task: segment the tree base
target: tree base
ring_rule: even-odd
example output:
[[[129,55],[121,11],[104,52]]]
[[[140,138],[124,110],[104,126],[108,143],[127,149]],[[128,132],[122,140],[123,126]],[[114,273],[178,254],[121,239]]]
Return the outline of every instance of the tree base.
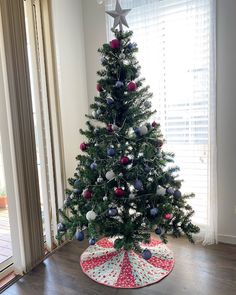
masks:
[[[141,255],[136,253],[133,251],[127,251],[123,250],[117,251],[113,246],[114,239],[103,238],[97,242],[94,246],[90,246],[82,253],[80,260],[80,264],[83,271],[90,278],[98,283],[115,288],[140,288],[157,282],[161,280],[169,274],[173,268],[174,262],[173,252],[164,244],[156,239],[152,238],[150,244],[141,244],[142,249],[148,248],[152,253],[152,257],[148,260],[144,260]]]

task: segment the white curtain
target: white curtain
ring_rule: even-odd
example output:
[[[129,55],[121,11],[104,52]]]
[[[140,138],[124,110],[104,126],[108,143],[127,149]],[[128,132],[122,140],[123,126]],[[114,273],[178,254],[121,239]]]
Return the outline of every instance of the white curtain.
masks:
[[[153,108],[158,111],[154,119],[161,123],[162,131],[167,141],[166,149],[176,152],[175,162],[181,169],[179,174],[181,179],[184,179],[182,190],[186,192],[193,192],[197,195],[190,202],[196,212],[193,219],[201,228],[200,238],[204,244],[211,244],[217,242],[217,208],[216,141],[216,106],[215,83],[215,0],[121,0],[120,2],[123,8],[133,8],[127,18],[130,28],[134,33],[133,39],[138,45],[139,50],[138,57],[142,70],[142,74],[145,78],[153,93]],[[107,16],[107,25],[108,39],[112,38],[111,27],[114,21]],[[115,5],[115,0],[107,0],[106,5],[106,10],[112,10]]]

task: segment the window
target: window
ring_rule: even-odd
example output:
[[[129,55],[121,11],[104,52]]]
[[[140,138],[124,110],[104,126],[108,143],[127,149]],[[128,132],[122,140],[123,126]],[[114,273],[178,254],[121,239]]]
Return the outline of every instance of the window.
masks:
[[[138,59],[142,68],[142,74],[150,86],[153,93],[153,108],[157,110],[154,119],[161,123],[162,132],[166,140],[165,149],[175,152],[175,162],[180,168],[180,178],[184,180],[182,187],[183,191],[196,193],[196,197],[190,201],[195,211],[194,221],[200,225],[209,226],[212,215],[216,218],[214,210],[209,214],[209,202],[213,194],[216,201],[216,193],[213,187],[212,176],[215,181],[215,171],[212,170],[214,145],[215,120],[214,65],[214,1],[210,0],[122,0],[121,5],[125,8],[133,8],[127,18],[130,28],[134,33],[133,39],[139,46]],[[107,19],[108,34],[113,23],[111,19]],[[113,9],[113,4],[111,0],[107,5],[106,9]]]

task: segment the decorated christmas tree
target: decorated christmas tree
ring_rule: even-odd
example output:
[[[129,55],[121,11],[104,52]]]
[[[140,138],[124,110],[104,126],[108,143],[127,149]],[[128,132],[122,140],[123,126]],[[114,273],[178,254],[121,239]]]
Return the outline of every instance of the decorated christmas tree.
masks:
[[[144,86],[144,79],[140,77],[140,67],[135,55],[138,50],[137,45],[131,41],[132,31],[123,31],[122,24],[127,25],[125,17],[129,10],[122,10],[117,0],[116,10],[107,12],[116,19],[113,27],[114,39],[109,43],[104,45],[98,50],[101,55],[101,61],[103,69],[97,72],[99,77],[97,87],[98,94],[95,98],[95,102],[91,105],[92,115],[88,115],[87,130],[79,130],[87,139],[79,146],[82,152],[77,156],[78,164],[74,177],[69,179],[69,187],[66,192],[67,196],[63,207],[60,211],[61,221],[58,227],[58,237],[60,241],[65,234],[74,239],[81,241],[87,236],[90,245],[94,245],[100,236],[114,238],[114,249],[119,250],[133,250],[137,253],[142,253],[142,257],[147,260],[152,257],[152,251],[140,247],[141,243],[150,243],[150,232],[154,231],[165,244],[167,240],[167,234],[172,234],[175,238],[185,234],[189,240],[193,243],[193,234],[199,232],[199,228],[190,221],[194,212],[187,201],[194,194],[183,194],[180,189],[182,184],[178,177],[178,167],[173,165],[173,154],[163,151],[164,142],[159,123],[151,120],[154,113],[151,107],[152,95],[149,91],[149,87]],[[119,30],[114,28],[119,24]]]

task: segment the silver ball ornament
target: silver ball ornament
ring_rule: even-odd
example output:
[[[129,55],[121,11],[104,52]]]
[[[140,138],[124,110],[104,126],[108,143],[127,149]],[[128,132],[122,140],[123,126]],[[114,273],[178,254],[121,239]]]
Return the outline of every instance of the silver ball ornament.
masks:
[[[92,210],[88,211],[86,214],[86,218],[88,221],[92,221],[96,219],[97,214]]]
[[[115,174],[114,174],[113,170],[111,170],[107,172],[105,176],[107,180],[111,180],[115,178]]]

